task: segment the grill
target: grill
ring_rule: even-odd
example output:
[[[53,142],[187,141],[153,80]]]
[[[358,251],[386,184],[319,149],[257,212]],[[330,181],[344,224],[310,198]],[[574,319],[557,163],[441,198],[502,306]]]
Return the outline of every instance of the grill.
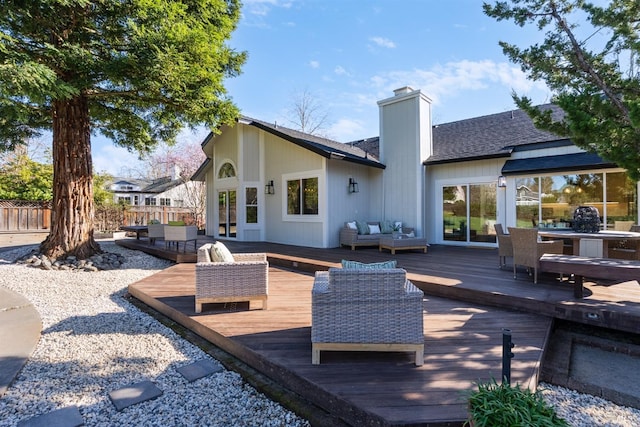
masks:
[[[572,227],[575,232],[588,233],[597,233],[600,229],[600,217],[598,209],[592,206],[580,206],[574,210],[573,223]]]

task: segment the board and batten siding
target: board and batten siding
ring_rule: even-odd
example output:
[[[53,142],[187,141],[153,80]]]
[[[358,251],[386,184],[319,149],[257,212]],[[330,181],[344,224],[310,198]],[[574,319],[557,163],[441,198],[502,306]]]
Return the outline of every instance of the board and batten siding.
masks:
[[[395,91],[395,96],[378,102],[380,110],[381,132],[380,146],[381,160],[386,166],[383,179],[383,215],[384,219],[401,220],[405,225],[415,228],[417,235],[424,235],[425,214],[423,201],[425,189],[424,172],[421,160],[430,157],[432,148],[430,107],[431,100],[419,90],[414,91],[410,88],[402,88]]]
[[[269,133],[263,132],[264,144],[265,181],[274,180],[275,194],[265,196],[266,221],[265,228],[265,240],[270,242],[311,247],[325,247],[324,222],[326,218],[326,174],[325,159],[321,156],[282,139]],[[294,218],[286,215],[287,209],[287,180],[304,178],[318,177],[319,197],[319,215],[301,215]]]
[[[327,201],[326,242],[326,247],[339,247],[339,232],[345,222],[356,220],[365,221],[382,220],[381,198],[381,179],[376,179],[375,175],[381,175],[381,170],[341,160],[327,160]],[[358,183],[359,193],[349,193],[348,187],[350,177]]]

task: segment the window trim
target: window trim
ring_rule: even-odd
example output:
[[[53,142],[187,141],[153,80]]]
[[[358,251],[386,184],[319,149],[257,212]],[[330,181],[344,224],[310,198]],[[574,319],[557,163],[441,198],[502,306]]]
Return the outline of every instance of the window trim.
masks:
[[[280,188],[276,188],[276,192],[280,191],[282,198],[282,222],[311,222],[315,223],[323,221],[324,217],[323,213],[324,201],[324,183],[323,179],[324,175],[322,170],[313,170],[315,171],[310,171],[288,174],[283,175],[281,179]],[[287,185],[288,181],[296,180],[313,179],[317,179],[318,185],[318,197],[317,214],[288,214],[288,189]]]

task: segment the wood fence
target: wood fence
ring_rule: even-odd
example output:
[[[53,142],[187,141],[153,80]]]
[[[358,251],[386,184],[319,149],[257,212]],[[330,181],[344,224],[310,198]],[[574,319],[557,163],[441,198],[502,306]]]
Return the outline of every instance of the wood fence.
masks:
[[[50,229],[51,221],[51,202],[10,201],[4,200],[0,200],[0,232],[25,232],[46,231]]]
[[[151,220],[157,220],[165,224],[169,221],[183,221],[188,224],[196,224],[195,219],[189,209],[184,208],[161,206],[107,206],[105,207],[96,207],[94,225],[95,230],[101,232],[118,230],[121,225],[146,225]],[[16,201],[12,200],[0,200],[0,232],[9,232],[13,233],[24,232],[49,231],[52,220],[51,202]]]

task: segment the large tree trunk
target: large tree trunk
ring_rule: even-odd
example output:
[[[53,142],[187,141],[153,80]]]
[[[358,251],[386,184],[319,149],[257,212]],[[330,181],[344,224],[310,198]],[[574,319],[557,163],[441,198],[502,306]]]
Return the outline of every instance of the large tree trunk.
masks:
[[[54,101],[52,106],[53,114],[53,217],[50,234],[41,245],[40,251],[53,259],[73,255],[81,259],[85,259],[101,251],[93,236],[94,206],[93,197],[89,110],[86,97],[81,95],[69,100]]]

